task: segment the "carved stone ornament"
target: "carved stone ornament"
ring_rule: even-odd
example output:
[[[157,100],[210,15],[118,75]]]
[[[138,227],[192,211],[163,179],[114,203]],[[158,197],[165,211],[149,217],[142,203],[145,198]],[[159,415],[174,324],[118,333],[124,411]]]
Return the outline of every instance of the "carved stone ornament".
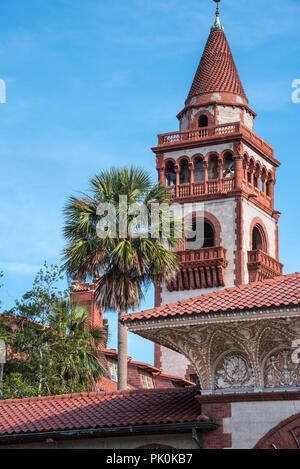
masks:
[[[246,359],[241,355],[237,353],[232,353],[225,356],[219,363],[216,369],[215,374],[215,389],[228,389],[249,388],[254,387],[254,380],[252,371]]]
[[[298,387],[300,384],[300,369],[299,364],[292,363],[292,351],[288,349],[284,349],[275,353],[270,356],[265,365],[264,372],[264,377],[265,387],[271,388],[290,387]]]

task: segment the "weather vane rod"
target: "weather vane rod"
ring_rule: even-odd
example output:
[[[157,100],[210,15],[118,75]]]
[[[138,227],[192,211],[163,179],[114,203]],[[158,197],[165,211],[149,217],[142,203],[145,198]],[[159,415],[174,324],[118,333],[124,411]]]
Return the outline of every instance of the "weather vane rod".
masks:
[[[224,31],[224,27],[220,24],[219,15],[219,4],[221,0],[215,0],[213,1],[217,3],[216,15],[216,19],[214,24],[211,29],[211,31]]]

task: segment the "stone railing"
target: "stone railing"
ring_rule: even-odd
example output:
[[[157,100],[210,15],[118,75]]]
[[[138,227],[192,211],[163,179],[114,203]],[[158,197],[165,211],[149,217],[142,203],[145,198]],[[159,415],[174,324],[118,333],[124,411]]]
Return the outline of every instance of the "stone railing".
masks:
[[[226,124],[221,125],[209,127],[190,130],[174,132],[163,134],[158,135],[158,142],[159,146],[164,145],[177,144],[175,143],[183,142],[196,141],[211,137],[215,137],[226,135],[230,135],[235,133],[239,133],[240,127],[240,123]]]
[[[231,135],[241,135],[269,157],[274,158],[274,149],[262,139],[259,137],[247,127],[240,122],[234,122],[236,123],[225,124],[203,128],[181,131],[162,134],[158,135],[158,146],[164,146],[175,145],[181,143],[185,143],[205,140],[210,138]]]
[[[198,182],[182,184],[178,185],[167,186],[171,199],[178,198],[185,198],[209,194],[226,193],[232,191],[235,187],[235,183],[234,178],[226,178],[221,180],[217,179],[209,180],[205,182],[204,181]]]
[[[248,265],[249,279],[249,283],[260,281],[282,275],[283,271],[283,266],[284,265],[264,252],[260,250],[255,250],[251,251],[248,251]]]

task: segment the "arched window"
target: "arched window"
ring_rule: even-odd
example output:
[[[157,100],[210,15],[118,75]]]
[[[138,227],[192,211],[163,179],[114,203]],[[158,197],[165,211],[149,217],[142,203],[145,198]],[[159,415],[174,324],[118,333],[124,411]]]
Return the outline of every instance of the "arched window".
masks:
[[[215,246],[215,235],[214,230],[211,224],[205,220],[205,221],[199,219],[193,218],[190,234],[187,236],[186,243],[186,249],[195,249],[206,248]]]
[[[202,115],[199,117],[198,124],[199,128],[207,127],[208,125],[208,117],[206,115]]]
[[[250,159],[248,167],[247,175],[247,179],[249,184],[253,184],[254,182],[254,161],[251,159]]]
[[[267,252],[267,248],[266,237],[263,228],[259,225],[255,225],[252,231],[252,250],[260,250],[264,252]]]
[[[216,179],[218,178],[219,172],[218,161],[218,157],[215,155],[214,155],[210,157],[209,161],[208,174],[208,178],[209,180]]]
[[[263,168],[261,175],[260,184],[260,190],[261,192],[265,192],[266,186],[266,178],[267,180],[266,170]]]
[[[223,173],[223,178],[229,178],[234,177],[235,171],[235,164],[233,160],[232,155],[229,153],[227,153],[224,158]]]
[[[254,187],[259,189],[260,170],[260,168],[258,164],[257,164],[255,168],[254,176],[253,179],[253,183]]]
[[[205,177],[204,176],[204,170],[203,161],[201,157],[197,157],[195,160],[194,171],[194,180],[195,182],[199,182],[204,181]]]
[[[175,168],[174,162],[170,161],[168,161],[166,165],[165,172],[166,181],[166,185],[170,186],[171,185],[175,185],[176,181],[176,177]]]
[[[215,245],[214,232],[213,228],[210,223],[206,222],[204,224],[204,238],[203,247],[212,247]]]
[[[189,182],[189,174],[188,161],[185,159],[181,161],[180,166],[180,184],[190,183]]]

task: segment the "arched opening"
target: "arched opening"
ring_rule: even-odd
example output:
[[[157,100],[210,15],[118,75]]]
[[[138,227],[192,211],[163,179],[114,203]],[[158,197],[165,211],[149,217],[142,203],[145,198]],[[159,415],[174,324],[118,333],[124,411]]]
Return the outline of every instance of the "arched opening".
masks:
[[[267,253],[267,248],[266,237],[263,228],[259,225],[255,225],[252,231],[252,250],[260,250]]]
[[[253,179],[254,165],[254,161],[252,160],[250,160],[248,167],[247,176],[247,180],[249,184],[253,184]]]
[[[198,124],[199,128],[208,127],[208,117],[205,115],[201,115],[198,120]]]
[[[228,154],[225,154],[223,168],[223,178],[230,178],[234,177],[235,171],[235,164],[232,156],[230,153],[226,153]]]
[[[189,183],[189,171],[188,162],[186,159],[182,159],[180,163],[180,177],[179,175],[180,180],[180,184],[184,184]]]
[[[253,178],[253,183],[254,187],[259,189],[260,172],[260,168],[258,164],[257,164],[255,168],[255,170]]]
[[[265,193],[266,181],[267,177],[266,174],[266,170],[263,168],[261,175],[260,184],[260,191],[263,193]]]
[[[216,246],[215,245],[215,239],[214,232],[213,228],[211,224],[205,221],[204,224],[204,237],[203,248]]]
[[[209,180],[214,179],[218,179],[218,157],[215,155],[214,155],[210,157],[208,171],[208,178]]]
[[[170,161],[168,161],[166,165],[165,171],[166,183],[167,186],[174,185],[176,184],[176,178],[175,167],[174,162]]]
[[[191,229],[186,239],[186,249],[195,249],[206,248],[215,246],[215,234],[213,226],[207,221],[202,219],[197,218],[193,217]]]
[[[195,160],[194,167],[194,181],[196,182],[200,182],[204,181],[205,177],[205,174],[204,170],[203,161],[201,157],[197,157]]]

